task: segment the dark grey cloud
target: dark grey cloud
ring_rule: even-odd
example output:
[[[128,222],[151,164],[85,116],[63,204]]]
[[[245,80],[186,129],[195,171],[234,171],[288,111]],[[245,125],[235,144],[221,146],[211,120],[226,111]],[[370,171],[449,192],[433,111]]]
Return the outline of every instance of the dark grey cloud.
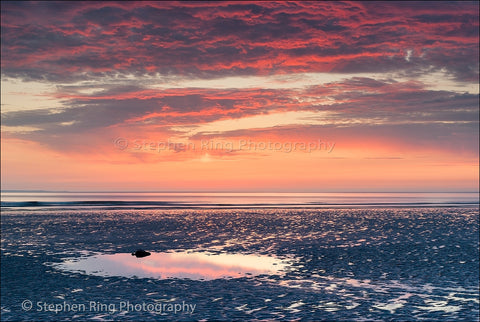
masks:
[[[326,135],[328,131],[335,136],[342,137],[346,135],[371,137],[376,136],[392,139],[396,136],[409,144],[417,140],[427,146],[436,140],[445,141],[445,147],[451,148],[462,140],[466,141],[465,148],[471,149],[478,135],[479,96],[474,94],[427,90],[418,82],[400,82],[386,79],[378,80],[362,77],[357,77],[340,82],[311,87],[305,90],[246,90],[180,89],[176,90],[156,91],[135,85],[123,86],[113,86],[97,93],[77,97],[77,88],[73,86],[63,87],[64,92],[70,93],[75,97],[64,101],[66,108],[7,112],[2,114],[2,124],[6,126],[32,126],[40,130],[17,135],[22,138],[43,143],[52,147],[65,146],[63,136],[73,137],[98,132],[130,122],[128,126],[155,126],[164,132],[174,134],[172,127],[200,124],[227,118],[231,119],[268,113],[294,110],[332,112],[328,115],[319,114],[318,121],[327,122],[324,126],[296,125],[292,128],[281,127],[259,130],[237,131],[213,134],[199,133],[192,138],[199,138],[217,136],[224,137],[244,135],[250,131],[252,136],[274,132],[278,135],[292,135],[309,134],[312,129]],[[328,105],[301,103],[296,97],[315,99],[328,96],[341,103]],[[314,117],[309,117],[310,122],[316,121]],[[388,133],[390,126],[393,132]],[[342,129],[339,133],[335,128]]]
[[[2,75],[7,77],[63,83],[57,93],[65,108],[2,112],[2,124],[6,126],[31,126],[39,129],[17,136],[58,148],[67,146],[62,137],[68,137],[76,144],[81,144],[81,136],[91,133],[101,133],[115,126],[122,126],[127,122],[156,126],[167,134],[172,126],[195,124],[282,111],[332,111],[331,126],[297,126],[252,131],[253,135],[274,131],[285,134],[295,131],[305,134],[330,130],[340,137],[349,135],[376,136],[435,145],[444,140],[449,148],[453,149],[465,142],[465,148],[477,152],[473,146],[478,135],[478,94],[428,90],[419,81],[403,83],[389,79],[373,79],[349,75],[359,73],[394,73],[413,78],[441,71],[461,86],[462,82],[479,82],[478,2],[439,3],[395,2],[300,2],[296,3],[278,2],[243,3],[205,2],[71,2],[63,3],[29,2],[21,3],[2,3]],[[161,91],[149,90],[144,75],[152,75],[166,79],[185,78],[208,79],[227,76],[272,75],[299,72],[334,72],[348,74],[349,80],[312,87],[306,90],[216,90],[184,89]],[[102,90],[90,95],[82,94],[82,90],[96,88],[88,85],[73,85],[79,81],[91,81],[96,85],[99,79],[116,79],[120,79],[114,84],[103,84]],[[337,104],[325,105],[314,102],[326,97],[336,100]],[[138,83],[124,80],[126,75],[139,76]],[[241,131],[216,135],[241,135]]]
[[[2,74],[12,77],[57,81],[69,81],[90,79],[101,73],[144,74],[152,73],[184,75],[189,77],[208,78],[235,75],[250,75],[313,71],[335,71],[349,73],[365,72],[447,70],[460,80],[478,80],[478,7],[478,3],[436,3],[434,7],[416,3],[329,3],[317,2],[295,3],[280,2],[242,3],[203,3],[139,2],[117,3],[110,2],[32,3],[8,3],[2,4]],[[407,63],[401,52],[413,48],[415,52]],[[420,52],[427,53],[420,58]]]

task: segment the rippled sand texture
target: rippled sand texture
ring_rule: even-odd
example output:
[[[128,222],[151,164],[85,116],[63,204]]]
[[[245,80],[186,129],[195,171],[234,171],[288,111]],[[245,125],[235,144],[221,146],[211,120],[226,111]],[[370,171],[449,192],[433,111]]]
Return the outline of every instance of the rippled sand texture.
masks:
[[[1,302],[1,320],[203,320],[250,320],[263,319],[286,320],[298,319],[307,320],[458,320],[473,321],[479,319],[479,220],[478,209],[442,208],[398,208],[394,209],[305,210],[268,209],[171,210],[60,211],[2,212]],[[216,253],[267,255],[292,262],[292,269],[282,274],[251,276],[229,279],[198,280],[175,278],[159,279],[104,276],[61,270],[55,266],[69,258],[81,258],[101,254],[129,253],[139,248],[154,252],[189,251]],[[147,312],[36,312],[35,308],[27,312],[22,311],[21,304],[25,299],[55,303],[64,301],[77,303],[126,301],[159,303],[184,302],[196,304],[195,313]]]

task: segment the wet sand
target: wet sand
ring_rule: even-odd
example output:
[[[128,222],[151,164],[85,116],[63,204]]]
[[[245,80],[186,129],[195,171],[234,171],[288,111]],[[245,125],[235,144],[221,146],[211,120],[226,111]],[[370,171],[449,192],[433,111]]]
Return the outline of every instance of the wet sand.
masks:
[[[1,278],[2,320],[261,320],[394,320],[478,320],[479,310],[478,209],[462,208],[299,209],[278,209],[86,210],[2,211],[2,251]],[[167,276],[145,276],[113,274],[61,267],[69,261],[79,261],[94,257],[127,255],[140,248],[156,254],[194,252],[200,254],[214,254],[267,257],[288,263],[289,270],[244,274],[240,277],[218,276],[202,278],[175,275]],[[25,300],[31,301],[32,307],[26,311],[22,306]],[[190,310],[173,311],[182,305],[191,305]],[[58,305],[59,311],[46,310],[49,304]],[[72,310],[74,303],[80,310]]]

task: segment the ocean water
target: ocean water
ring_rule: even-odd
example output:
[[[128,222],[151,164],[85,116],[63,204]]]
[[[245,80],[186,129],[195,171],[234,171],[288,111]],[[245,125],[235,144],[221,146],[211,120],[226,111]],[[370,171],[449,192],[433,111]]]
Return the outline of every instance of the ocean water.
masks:
[[[1,240],[1,321],[118,320],[146,321],[153,320],[228,320],[264,320],[349,321],[376,320],[479,321],[479,221],[478,196],[442,194],[404,195],[297,195],[289,196],[267,195],[253,196],[225,195],[181,197],[177,194],[154,196],[124,195],[116,199],[109,195],[90,194],[86,197],[73,194],[41,196],[13,193],[7,196],[2,193]],[[130,254],[139,248],[151,252],[150,256],[138,258]]]
[[[441,206],[479,206],[479,193],[224,193],[198,193],[120,192],[22,192],[8,191],[1,193],[1,204],[3,209],[13,207],[31,208],[48,207],[77,208],[86,207],[92,210],[92,207],[141,208],[189,208],[216,207],[220,208],[277,207],[297,207],[306,208],[360,206]]]

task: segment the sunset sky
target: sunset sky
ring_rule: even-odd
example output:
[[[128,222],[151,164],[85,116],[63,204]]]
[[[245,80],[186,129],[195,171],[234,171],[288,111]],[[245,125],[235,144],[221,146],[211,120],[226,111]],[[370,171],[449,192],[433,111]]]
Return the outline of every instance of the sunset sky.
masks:
[[[93,191],[272,191],[300,192],[375,191],[478,191],[479,169],[479,2],[136,2],[2,2],[1,7],[1,177],[2,189]]]

